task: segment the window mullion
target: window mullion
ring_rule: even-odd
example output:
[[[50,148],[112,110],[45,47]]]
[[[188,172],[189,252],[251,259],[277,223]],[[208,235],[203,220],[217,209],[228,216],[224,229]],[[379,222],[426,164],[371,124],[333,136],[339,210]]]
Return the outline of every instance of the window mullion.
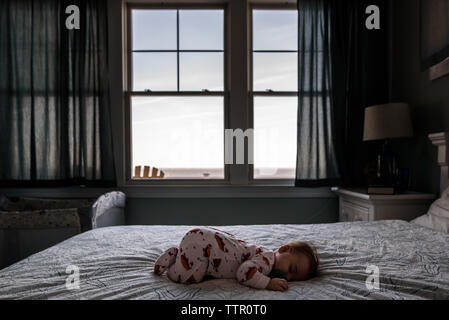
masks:
[[[178,93],[180,90],[180,60],[179,35],[179,10],[177,10],[177,87]]]
[[[230,27],[230,40],[231,48],[239,48],[229,51],[231,69],[230,76],[230,87],[229,112],[228,116],[229,120],[229,129],[241,129],[244,131],[250,127],[251,121],[251,115],[248,95],[249,89],[249,81],[248,77],[249,63],[248,57],[250,48],[249,35],[249,6],[248,1],[236,0],[231,0],[229,7],[230,13],[228,16],[228,24]],[[249,179],[250,167],[247,163],[243,165],[230,165],[229,168],[231,185],[249,185]]]

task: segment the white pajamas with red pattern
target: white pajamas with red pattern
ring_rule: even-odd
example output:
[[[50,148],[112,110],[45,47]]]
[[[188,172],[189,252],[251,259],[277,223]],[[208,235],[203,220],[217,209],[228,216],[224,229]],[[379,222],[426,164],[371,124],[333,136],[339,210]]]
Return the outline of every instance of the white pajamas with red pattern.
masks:
[[[183,238],[178,248],[171,248],[159,257],[155,264],[154,270],[156,274],[161,274],[166,270],[168,270],[167,274],[170,279],[179,283],[197,283],[202,281],[205,276],[222,279],[237,279],[240,283],[254,288],[263,289],[267,286],[270,280],[268,276],[273,267],[275,259],[275,253],[254,245],[249,245],[244,241],[236,239],[233,235],[213,228],[197,228],[189,231]]]

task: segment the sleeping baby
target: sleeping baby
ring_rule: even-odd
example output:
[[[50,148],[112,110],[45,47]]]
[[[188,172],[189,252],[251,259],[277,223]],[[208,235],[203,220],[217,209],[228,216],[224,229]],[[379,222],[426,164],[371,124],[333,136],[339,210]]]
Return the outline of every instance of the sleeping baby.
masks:
[[[209,227],[192,229],[184,236],[178,248],[174,247],[167,250],[155,262],[154,271],[157,275],[161,275],[166,271],[169,278],[178,283],[189,284],[198,283],[206,278],[225,279],[235,279],[242,284],[257,289],[265,289],[277,291],[284,291],[288,289],[288,281],[304,281],[316,276],[319,263],[315,248],[304,242],[292,242],[284,245],[274,252],[268,251],[261,247],[248,244],[244,241],[235,238],[232,234]]]

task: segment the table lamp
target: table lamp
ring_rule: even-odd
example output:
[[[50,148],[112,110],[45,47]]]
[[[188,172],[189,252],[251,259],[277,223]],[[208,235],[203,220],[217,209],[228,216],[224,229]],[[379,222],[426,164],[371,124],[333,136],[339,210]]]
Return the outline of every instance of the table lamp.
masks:
[[[376,179],[375,186],[394,187],[396,180],[396,159],[392,150],[391,141],[392,139],[409,137],[413,137],[413,131],[409,105],[406,103],[391,103],[387,104],[379,105],[369,107],[365,109],[364,132],[364,141],[385,141],[380,149],[377,158]]]

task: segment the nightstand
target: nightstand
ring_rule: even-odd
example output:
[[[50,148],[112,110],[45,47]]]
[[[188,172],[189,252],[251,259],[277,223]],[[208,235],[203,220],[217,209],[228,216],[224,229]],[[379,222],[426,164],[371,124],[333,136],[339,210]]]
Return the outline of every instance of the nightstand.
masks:
[[[338,194],[340,202],[339,216],[340,222],[365,221],[390,220],[401,220],[410,221],[426,213],[432,203],[437,197],[433,194],[429,194],[410,192],[393,195],[371,195],[367,194],[366,190],[360,189],[339,189],[335,192]]]

